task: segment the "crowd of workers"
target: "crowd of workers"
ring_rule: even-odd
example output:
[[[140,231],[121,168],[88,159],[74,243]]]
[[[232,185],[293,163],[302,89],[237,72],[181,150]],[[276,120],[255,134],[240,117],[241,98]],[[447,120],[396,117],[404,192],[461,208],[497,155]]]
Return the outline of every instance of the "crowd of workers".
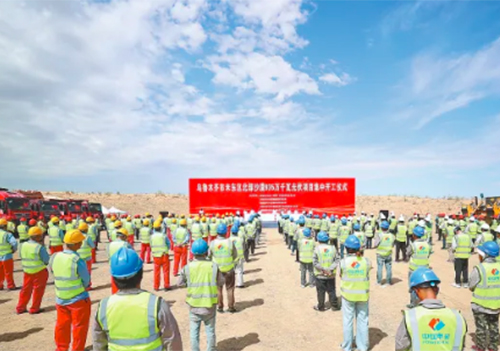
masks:
[[[291,254],[300,265],[300,277],[301,287],[316,287],[317,303],[313,308],[318,311],[326,311],[325,295],[328,294],[331,311],[342,310],[344,342],[340,345],[342,350],[351,351],[355,343],[358,351],[369,351],[368,323],[371,261],[364,256],[365,250],[376,250],[377,267],[376,284],[384,288],[392,284],[393,250],[396,262],[408,262],[408,281],[410,292],[410,301],[396,335],[395,346],[396,351],[411,350],[464,350],[467,330],[466,322],[459,311],[445,307],[442,301],[437,299],[440,280],[429,267],[429,260],[433,250],[433,234],[443,243],[441,249],[449,251],[449,261],[454,262],[455,272],[454,287],[471,289],[472,293],[471,306],[476,326],[475,343],[471,349],[478,351],[497,351],[499,342],[500,286],[500,264],[499,253],[500,233],[499,218],[493,218],[490,226],[484,216],[466,218],[462,215],[439,214],[433,219],[431,215],[421,216],[416,213],[407,221],[403,215],[396,219],[395,213],[373,215],[364,213],[341,216],[309,213],[298,214],[281,214],[278,220],[278,227]],[[472,270],[469,278],[468,261],[473,253],[478,253],[480,263]],[[339,273],[341,300],[336,295],[336,281],[337,269]],[[356,340],[354,341],[354,322],[356,318]],[[382,279],[385,268],[386,280]]]

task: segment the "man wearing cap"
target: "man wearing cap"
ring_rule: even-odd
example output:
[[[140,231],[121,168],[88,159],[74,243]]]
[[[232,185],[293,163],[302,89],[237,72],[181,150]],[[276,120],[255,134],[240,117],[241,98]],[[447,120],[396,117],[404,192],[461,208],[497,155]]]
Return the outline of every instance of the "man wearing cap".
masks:
[[[119,291],[114,295],[103,299],[98,305],[93,324],[92,332],[93,346],[93,351],[124,350],[158,350],[179,351],[183,350],[182,340],[177,322],[166,302],[160,297],[141,289],[141,284],[143,276],[143,263],[135,251],[129,248],[121,248],[112,256],[110,265],[112,278]]]
[[[8,290],[16,290],[16,288],[13,276],[13,253],[17,251],[18,244],[13,234],[7,231],[7,220],[4,218],[0,218],[0,290],[4,290],[3,284],[6,279]]]
[[[28,223],[27,222],[26,218],[22,217],[20,220],[20,224],[18,225],[16,229],[19,237],[19,243],[23,243],[28,241],[30,237],[29,236],[28,234],[29,228],[26,223]]]
[[[186,301],[189,306],[190,331],[191,351],[200,351],[199,339],[201,323],[205,325],[207,344],[207,351],[216,351],[216,337],[215,333],[216,317],[216,307],[218,303],[218,287],[224,283],[224,279],[216,263],[208,259],[207,255],[209,248],[207,243],[203,240],[196,240],[193,244],[191,250],[195,259],[182,269],[178,284],[180,286],[187,286],[187,296]]]
[[[154,222],[154,232],[150,238],[151,248],[154,264],[154,290],[159,292],[160,286],[161,274],[163,271],[164,285],[164,290],[166,291],[170,289],[170,264],[169,253],[171,245],[170,241],[165,233],[161,232],[161,224],[158,222]]]
[[[237,256],[235,264],[235,270],[236,288],[244,288],[244,276],[243,278],[244,272],[244,238],[239,235],[240,221],[235,221],[231,229],[232,236],[230,238],[237,251],[238,256]]]
[[[335,282],[337,263],[337,251],[335,246],[329,244],[329,238],[327,233],[323,231],[320,231],[317,236],[317,240],[320,244],[314,248],[313,258],[314,274],[316,278],[316,287],[318,304],[313,307],[317,311],[325,311],[325,293],[328,293],[331,310],[338,310],[340,309],[335,289]]]
[[[55,340],[57,351],[64,351],[69,350],[72,336],[73,340],[72,350],[76,351],[84,350],[88,331],[91,309],[91,303],[87,289],[90,283],[90,277],[87,266],[77,253],[86,237],[80,230],[71,230],[65,234],[64,241],[66,248],[63,252],[59,252],[52,255],[49,265],[53,275],[56,293],[56,306],[57,316],[55,330]]]
[[[180,226],[174,231],[172,235],[174,243],[174,263],[173,272],[174,276],[178,276],[179,272],[179,268],[181,269],[187,264],[188,254],[188,248],[190,240],[190,233],[187,227],[187,221],[184,217],[180,221]]]
[[[56,217],[52,217],[51,221],[53,225],[49,227],[48,231],[49,241],[49,246],[50,254],[52,255],[55,253],[64,251],[63,250],[63,246],[64,232],[60,228],[58,225],[60,220]]]
[[[473,268],[469,280],[470,289],[473,293],[471,304],[473,314],[476,326],[474,350],[498,350],[499,342],[499,325],[500,303],[500,262],[496,262],[499,255],[499,247],[497,243],[493,241],[488,241],[477,248],[480,263]]]
[[[458,351],[464,350],[465,344],[465,338],[467,334],[467,325],[465,320],[458,310],[447,308],[437,297],[439,290],[438,286],[440,281],[433,271],[427,268],[419,268],[410,276],[410,290],[416,297],[419,302],[417,307],[403,311],[403,319],[397,331],[395,339],[395,351],[406,351],[410,350],[414,351],[435,350]]]
[[[48,277],[48,271],[46,268],[49,262],[50,257],[47,252],[45,246],[43,246],[43,231],[37,226],[30,228],[28,233],[30,240],[21,244],[20,254],[23,270],[23,285],[19,297],[19,301],[16,307],[17,314],[21,314],[27,312],[27,305],[33,296],[32,305],[28,313],[35,314],[42,312],[40,307],[47,283]]]
[[[452,245],[452,250],[454,254],[455,282],[451,285],[459,289],[462,285],[463,288],[468,288],[468,263],[474,248],[471,237],[467,234],[463,233],[460,227],[458,225],[455,229],[455,234],[453,238]]]

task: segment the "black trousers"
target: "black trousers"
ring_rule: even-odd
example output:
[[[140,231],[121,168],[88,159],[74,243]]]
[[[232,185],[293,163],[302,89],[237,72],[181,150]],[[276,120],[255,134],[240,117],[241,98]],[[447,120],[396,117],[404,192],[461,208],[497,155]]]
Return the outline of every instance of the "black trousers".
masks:
[[[253,256],[255,252],[255,239],[251,238],[248,238],[247,241],[247,253],[246,257],[248,258],[248,251],[250,251]]]
[[[286,232],[284,235],[284,240],[286,245],[288,245],[289,239],[288,240],[289,236]]]
[[[395,241],[396,252],[395,256],[395,260],[397,261],[401,260],[399,259],[400,255],[400,250],[402,253],[402,259],[405,260],[406,260],[406,242],[403,242]]]
[[[373,237],[366,237],[366,249],[372,249],[372,241]]]
[[[338,306],[338,300],[336,295],[335,286],[335,278],[331,279],[320,279],[316,278],[316,285],[318,304],[319,309],[325,309],[325,294],[327,293],[329,297],[329,301],[332,307]]]
[[[454,262],[455,272],[455,283],[458,284],[462,284],[460,283],[467,284],[468,282],[468,259],[460,258],[455,258]],[[461,275],[462,277],[462,283],[461,280]]]

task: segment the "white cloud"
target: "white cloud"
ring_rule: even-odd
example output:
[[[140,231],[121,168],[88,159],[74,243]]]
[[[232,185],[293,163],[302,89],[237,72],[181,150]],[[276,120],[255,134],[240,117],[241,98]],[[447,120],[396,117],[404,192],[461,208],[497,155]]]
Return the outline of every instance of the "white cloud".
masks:
[[[337,86],[345,86],[353,82],[354,80],[350,75],[344,72],[340,74],[340,76],[335,73],[331,72],[323,75],[319,77],[319,80],[323,82]]]

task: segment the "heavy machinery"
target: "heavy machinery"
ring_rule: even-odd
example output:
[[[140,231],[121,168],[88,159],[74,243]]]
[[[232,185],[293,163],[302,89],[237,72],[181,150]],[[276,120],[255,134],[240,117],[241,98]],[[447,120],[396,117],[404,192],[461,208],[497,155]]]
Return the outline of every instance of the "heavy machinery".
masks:
[[[477,196],[468,204],[463,204],[461,209],[462,214],[467,216],[484,217],[485,221],[490,224],[494,218],[498,218],[500,215],[500,196],[486,197],[486,199],[482,193],[480,199],[480,201]]]
[[[16,223],[18,223],[21,217],[30,218],[34,216],[30,204],[30,200],[23,195],[17,192],[11,191],[5,188],[0,188],[0,217],[6,217],[13,218]]]
[[[43,195],[40,191],[32,191],[16,190],[16,192],[20,193],[30,200],[30,205],[32,212],[32,217],[37,218],[40,216],[43,216],[45,220],[49,220],[52,215],[58,216],[62,213],[59,209],[59,204],[56,200],[50,199],[45,199]]]

